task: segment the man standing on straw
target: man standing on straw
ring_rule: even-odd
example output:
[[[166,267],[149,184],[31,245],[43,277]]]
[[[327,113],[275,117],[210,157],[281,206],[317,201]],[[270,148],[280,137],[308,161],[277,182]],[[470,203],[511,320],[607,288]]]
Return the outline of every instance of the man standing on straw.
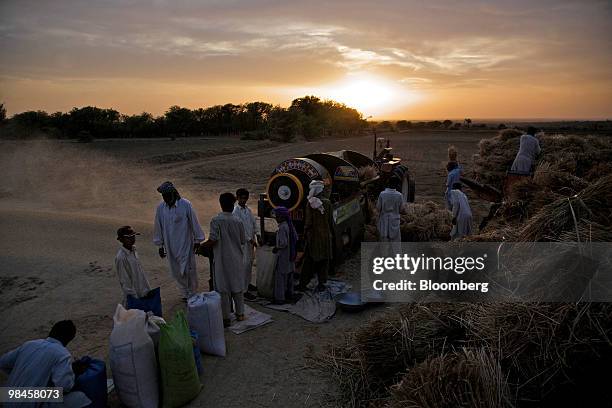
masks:
[[[177,283],[184,302],[197,291],[198,283],[195,258],[195,252],[205,237],[192,206],[190,202],[180,196],[177,190],[170,181],[166,181],[158,187],[157,191],[162,195],[163,201],[158,205],[155,217],[153,243],[159,247],[159,254],[161,258],[168,257],[171,273]]]
[[[454,240],[458,239],[464,236],[470,235],[472,231],[472,212],[466,195],[461,190],[461,183],[455,183],[450,193],[450,197],[452,216],[452,222],[453,224],[451,232],[451,239]]]
[[[519,151],[511,167],[511,171],[524,174],[530,174],[536,158],[541,152],[539,141],[535,136],[538,130],[534,127],[530,126],[525,134],[520,137],[520,144]]]

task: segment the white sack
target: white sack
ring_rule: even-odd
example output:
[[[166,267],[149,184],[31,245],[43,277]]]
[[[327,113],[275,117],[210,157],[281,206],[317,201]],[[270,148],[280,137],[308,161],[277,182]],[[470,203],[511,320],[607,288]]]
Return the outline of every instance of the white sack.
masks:
[[[109,357],[115,388],[122,403],[126,406],[132,408],[157,408],[159,404],[158,391],[157,365],[153,342],[147,332],[145,312],[136,309],[126,310],[119,303],[114,316],[114,324],[110,339],[110,348]]]
[[[224,333],[223,319],[221,307],[221,298],[220,293],[214,292],[205,292],[196,294],[189,298],[187,305],[187,318],[190,328],[198,334],[198,347],[204,353],[220,356],[226,356],[226,349]]]
[[[262,246],[257,249],[256,255],[257,271],[257,291],[259,296],[270,299],[274,298],[274,273],[278,256],[272,252],[273,247],[269,246]]]

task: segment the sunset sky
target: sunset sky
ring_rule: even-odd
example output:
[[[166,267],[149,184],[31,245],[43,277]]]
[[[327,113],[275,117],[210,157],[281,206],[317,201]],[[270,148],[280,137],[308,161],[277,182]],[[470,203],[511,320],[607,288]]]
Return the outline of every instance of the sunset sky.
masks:
[[[54,1],[0,0],[0,100],[11,114],[27,110],[66,111],[76,106],[112,107],[124,113],[150,112],[158,115],[174,104],[191,108],[259,100],[287,106],[294,98],[310,94],[343,102],[376,119],[515,118],[612,118],[612,1],[465,1],[392,1],[274,1],[242,0],[196,1]]]

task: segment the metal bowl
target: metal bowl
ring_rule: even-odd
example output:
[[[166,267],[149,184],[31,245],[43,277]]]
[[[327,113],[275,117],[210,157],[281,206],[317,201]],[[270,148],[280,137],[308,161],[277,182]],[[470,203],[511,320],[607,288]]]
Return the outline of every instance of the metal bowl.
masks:
[[[356,312],[364,310],[366,306],[366,302],[363,301],[359,292],[349,292],[343,294],[338,298],[336,302],[342,310],[349,312]]]

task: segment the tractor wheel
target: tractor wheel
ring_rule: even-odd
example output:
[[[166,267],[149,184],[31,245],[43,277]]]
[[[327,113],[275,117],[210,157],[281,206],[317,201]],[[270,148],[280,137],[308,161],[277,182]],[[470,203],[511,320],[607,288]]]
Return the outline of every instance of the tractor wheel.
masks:
[[[415,182],[407,171],[403,176],[401,183],[401,192],[403,196],[404,202],[414,202],[415,198]]]

